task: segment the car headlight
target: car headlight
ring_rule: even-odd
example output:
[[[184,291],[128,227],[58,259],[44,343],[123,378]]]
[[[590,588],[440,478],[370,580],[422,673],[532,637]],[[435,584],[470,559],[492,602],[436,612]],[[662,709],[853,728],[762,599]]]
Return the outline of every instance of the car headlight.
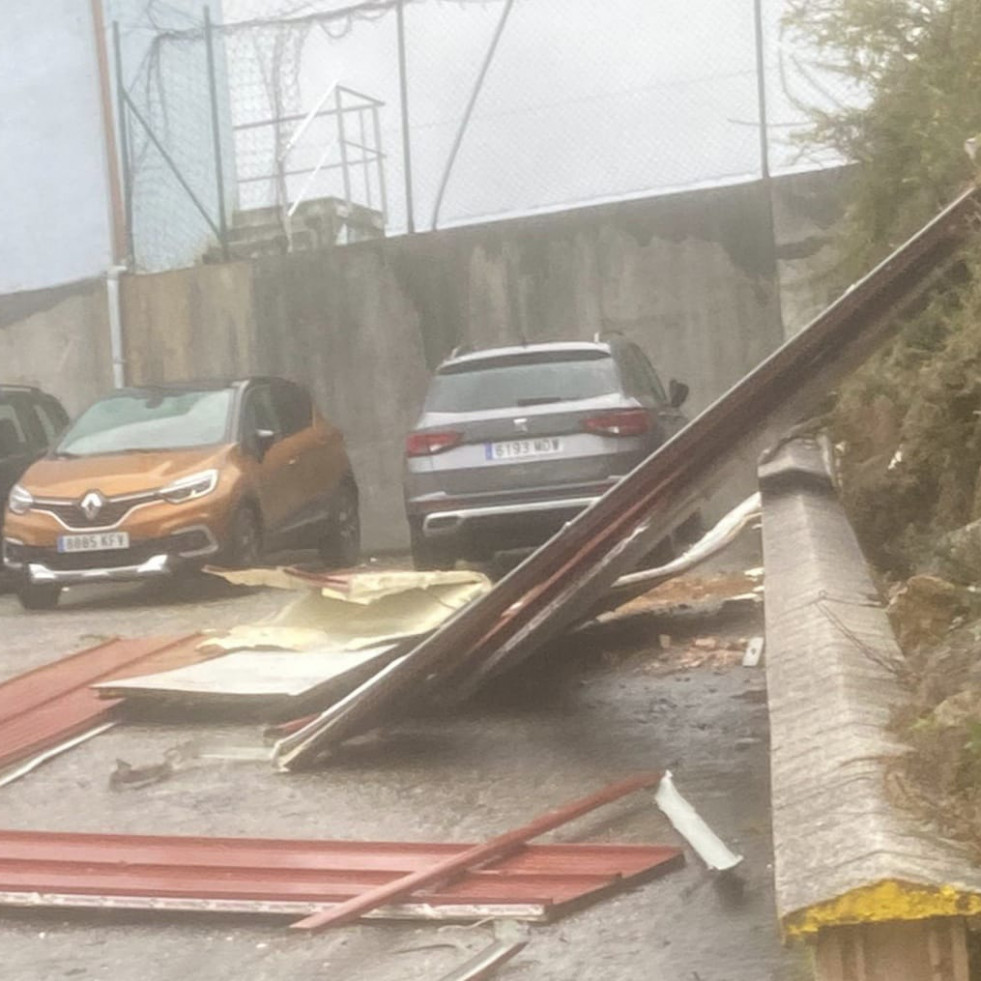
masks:
[[[217,470],[208,470],[182,478],[161,489],[160,497],[170,503],[177,504],[196,499],[211,493],[217,486],[219,475]]]
[[[31,510],[34,504],[34,499],[31,493],[22,486],[18,484],[11,489],[8,500],[8,507],[13,514],[20,515],[25,514]]]

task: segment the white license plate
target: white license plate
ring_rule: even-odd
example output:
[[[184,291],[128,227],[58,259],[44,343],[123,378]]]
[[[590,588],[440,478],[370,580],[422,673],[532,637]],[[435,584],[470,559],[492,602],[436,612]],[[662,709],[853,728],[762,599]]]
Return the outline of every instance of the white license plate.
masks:
[[[65,553],[117,550],[128,548],[130,544],[128,532],[105,532],[103,533],[64,535],[58,538],[58,552]]]
[[[485,459],[490,460],[510,460],[548,455],[561,452],[561,440],[557,437],[544,437],[533,439],[525,439],[491,443],[485,444]]]

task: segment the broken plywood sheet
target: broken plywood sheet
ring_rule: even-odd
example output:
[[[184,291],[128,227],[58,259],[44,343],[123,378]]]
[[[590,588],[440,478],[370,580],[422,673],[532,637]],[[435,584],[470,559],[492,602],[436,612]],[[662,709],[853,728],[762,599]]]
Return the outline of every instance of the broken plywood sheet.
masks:
[[[221,572],[222,577],[239,584],[260,585],[300,591],[301,595],[271,617],[257,623],[239,626],[208,638],[201,648],[211,650],[273,649],[307,651],[328,647],[338,650],[358,650],[430,632],[457,611],[491,589],[488,577],[476,572],[433,572],[393,571],[381,573],[355,573],[338,576],[317,575],[286,568]]]
[[[264,699],[309,697],[333,687],[358,684],[390,661],[396,645],[383,645],[356,651],[326,650],[312,651],[299,655],[284,652],[242,651],[228,654],[195,664],[159,673],[100,683],[94,687],[109,696],[175,696],[185,700],[218,698],[227,699]]]

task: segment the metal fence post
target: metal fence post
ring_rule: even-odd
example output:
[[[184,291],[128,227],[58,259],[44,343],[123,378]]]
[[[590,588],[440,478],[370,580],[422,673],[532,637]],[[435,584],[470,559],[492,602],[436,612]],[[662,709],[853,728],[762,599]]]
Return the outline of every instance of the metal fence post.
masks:
[[[412,234],[415,230],[411,149],[411,142],[409,126],[409,106],[404,17],[404,0],[398,0],[397,9],[398,58],[399,66],[401,115],[403,144],[403,161],[405,192],[405,202],[407,222],[407,233]]]
[[[775,294],[776,314],[781,335],[785,334],[782,293],[778,257],[778,246],[773,201],[772,177],[770,168],[766,76],[764,19],[763,0],[754,0],[754,17],[760,159],[761,187],[765,215],[772,252],[772,271]]]
[[[373,104],[371,109],[379,184],[379,188],[383,225],[387,227],[388,215],[387,191],[385,182],[384,157],[382,150],[382,142],[379,113],[377,104]]]
[[[366,202],[369,208],[373,208],[373,196],[371,184],[371,175],[370,160],[366,130],[365,115],[365,107],[361,106],[358,111],[359,133],[359,138],[361,146],[362,163],[363,171],[363,179],[365,188]]]
[[[335,86],[335,103],[338,125],[338,133],[345,202],[348,210],[345,226],[346,231],[345,240],[350,241],[352,199],[351,194],[351,182],[349,168],[348,145],[347,145],[342,98],[342,86]]]
[[[203,7],[205,39],[211,111],[213,145],[218,203],[219,235],[224,261],[229,261],[228,237],[223,166],[221,147],[220,117],[218,103],[216,74],[213,41],[213,31],[209,5]]]
[[[126,106],[126,96],[123,75],[121,41],[118,21],[114,21],[112,25],[114,52],[117,111],[118,112],[119,148],[122,172],[127,260],[135,263],[135,253],[132,208],[132,175],[128,134]]]

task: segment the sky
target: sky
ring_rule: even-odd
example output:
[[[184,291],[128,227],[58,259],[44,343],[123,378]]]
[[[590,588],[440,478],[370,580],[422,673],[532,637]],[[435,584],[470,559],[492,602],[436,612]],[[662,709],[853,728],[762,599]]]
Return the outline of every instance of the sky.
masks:
[[[744,0],[515,0],[450,179],[439,216],[439,227],[754,179],[760,174],[753,1]],[[504,5],[503,0],[414,0],[405,7],[415,222],[418,229],[431,227],[436,195],[456,131]],[[298,91],[291,94],[301,112],[313,107],[335,81],[384,101],[380,117],[391,234],[406,227],[395,14],[329,26],[334,38],[318,25],[295,35]],[[776,173],[838,163],[830,153],[802,153],[792,138],[805,121],[800,105],[855,98],[814,67],[814,57],[780,35],[781,0],[764,0],[765,44],[771,166]],[[268,83],[256,72],[255,51],[269,49],[273,31],[265,28],[226,34],[235,120],[264,118]],[[224,0],[225,23],[344,5],[332,0]],[[329,162],[339,159],[332,121],[314,123],[289,158],[292,168],[310,167],[327,152]],[[273,152],[271,143],[253,130],[241,145],[240,173],[268,173]],[[343,195],[338,170],[319,176],[307,193]],[[258,182],[243,187],[257,205],[272,186]],[[367,204],[367,188],[359,173],[351,184],[354,200]],[[372,204],[378,207],[378,187],[371,175]],[[295,197],[304,178],[295,178],[290,189]]]

